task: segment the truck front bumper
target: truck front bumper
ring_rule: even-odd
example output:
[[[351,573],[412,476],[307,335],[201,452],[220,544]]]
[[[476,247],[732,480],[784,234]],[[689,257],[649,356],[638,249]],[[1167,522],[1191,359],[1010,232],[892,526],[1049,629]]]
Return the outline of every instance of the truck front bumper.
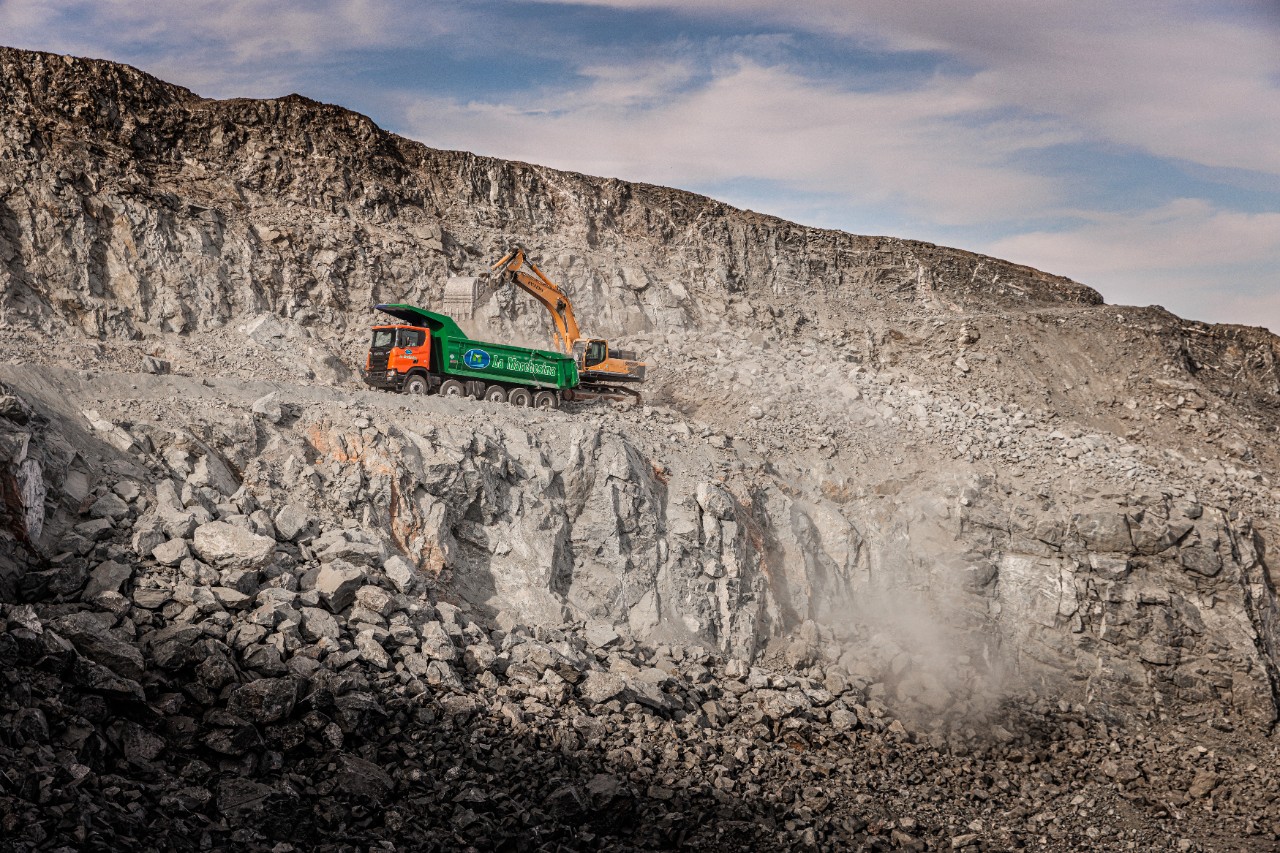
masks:
[[[362,371],[364,382],[372,387],[384,390],[399,391],[403,383],[404,376],[394,371]]]

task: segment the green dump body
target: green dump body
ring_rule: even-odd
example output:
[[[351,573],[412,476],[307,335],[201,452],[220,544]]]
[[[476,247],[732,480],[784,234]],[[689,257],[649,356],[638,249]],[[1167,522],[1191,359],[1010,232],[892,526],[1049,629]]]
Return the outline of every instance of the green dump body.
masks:
[[[406,323],[429,329],[432,337],[430,357],[431,368],[441,374],[458,378],[562,390],[575,388],[579,383],[577,364],[573,357],[555,352],[474,340],[470,338],[448,316],[403,304],[386,304],[376,306],[382,311]]]

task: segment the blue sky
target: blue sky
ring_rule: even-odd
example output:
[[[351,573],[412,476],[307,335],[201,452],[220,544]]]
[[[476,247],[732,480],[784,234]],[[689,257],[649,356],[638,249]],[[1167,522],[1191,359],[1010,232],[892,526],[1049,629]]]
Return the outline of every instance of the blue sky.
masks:
[[[384,127],[426,143],[601,175],[684,188],[805,224],[926,240],[1007,258],[1092,285],[1114,304],[1160,304],[1188,318],[1280,327],[1280,0],[1073,0],[807,0],[645,0],[417,2],[406,0],[185,0],[0,0],[0,43],[123,61],[209,97],[271,97],[296,92],[364,112]]]

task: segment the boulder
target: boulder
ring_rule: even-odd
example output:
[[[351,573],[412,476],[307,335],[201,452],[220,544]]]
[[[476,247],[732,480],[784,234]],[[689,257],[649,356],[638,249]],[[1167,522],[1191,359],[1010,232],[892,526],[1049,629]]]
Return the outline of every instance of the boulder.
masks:
[[[391,557],[384,563],[383,570],[387,577],[399,592],[406,595],[415,592],[418,585],[418,573],[411,563],[403,557],[396,555]]]
[[[93,518],[107,518],[115,522],[119,521],[129,514],[128,503],[113,492],[107,492],[90,506],[89,513]]]
[[[276,544],[274,540],[256,534],[245,528],[222,521],[213,521],[200,526],[195,530],[192,546],[196,555],[205,562],[225,568],[259,568],[268,563],[274,552]]]
[[[379,642],[371,629],[359,633],[354,642],[356,649],[360,652],[360,657],[371,665],[379,669],[387,669],[390,665],[390,657]]]
[[[82,595],[84,600],[92,600],[102,594],[108,592],[120,593],[122,585],[132,577],[132,568],[113,561],[107,561],[98,565],[92,572]]]
[[[625,702],[631,701],[635,695],[629,681],[621,676],[613,673],[597,671],[589,672],[578,687],[579,694],[586,701],[593,704],[601,704],[615,699]]]
[[[334,613],[339,613],[347,609],[354,601],[356,592],[366,582],[366,574],[364,570],[339,560],[321,567],[315,581],[315,589],[326,606]]]
[[[157,545],[151,549],[151,554],[160,565],[171,566],[177,566],[190,555],[190,549],[185,539],[170,539]]]
[[[230,712],[252,722],[261,724],[277,722],[289,716],[293,709],[297,698],[297,682],[292,678],[261,678],[239,686],[228,699],[227,707]]]
[[[250,408],[253,413],[261,416],[273,424],[278,424],[284,417],[284,411],[276,392],[271,392],[255,401]]]
[[[380,801],[393,790],[394,783],[391,777],[379,767],[371,762],[353,755],[345,754],[340,756],[334,778],[338,789],[347,794],[373,801]]]
[[[383,617],[390,615],[395,609],[395,598],[389,593],[381,588],[374,585],[366,585],[358,589],[355,596],[356,603],[359,607]]]
[[[295,504],[287,504],[277,512],[274,518],[274,523],[277,533],[283,541],[305,541],[313,535],[317,524],[312,515],[304,508]]]
[[[301,607],[300,612],[302,617],[300,627],[301,635],[309,641],[314,642],[325,639],[337,640],[342,635],[336,618],[326,610],[316,607]]]

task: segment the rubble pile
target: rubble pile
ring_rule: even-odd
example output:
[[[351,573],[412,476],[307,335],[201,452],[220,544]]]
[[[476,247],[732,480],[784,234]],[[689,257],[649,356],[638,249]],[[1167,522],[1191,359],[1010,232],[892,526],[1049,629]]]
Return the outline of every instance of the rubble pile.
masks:
[[[278,525],[247,494],[173,511],[174,482],[165,479],[153,495],[127,480],[93,492],[86,517],[65,539],[74,554],[50,571],[53,595],[33,604],[4,605],[0,643],[1,821],[9,849],[312,849],[322,845],[425,846],[434,849],[846,849],[860,845],[883,849],[1147,849],[1170,834],[1269,843],[1280,835],[1280,810],[1254,808],[1274,782],[1275,746],[1259,740],[1255,752],[1219,751],[1226,732],[1174,724],[1135,727],[1105,722],[1070,702],[1014,700],[986,715],[934,717],[928,727],[896,718],[885,687],[824,660],[798,669],[760,666],[695,648],[638,643],[604,627],[528,627],[501,611],[491,623],[442,598],[428,578],[357,530],[299,531],[281,510]]]

